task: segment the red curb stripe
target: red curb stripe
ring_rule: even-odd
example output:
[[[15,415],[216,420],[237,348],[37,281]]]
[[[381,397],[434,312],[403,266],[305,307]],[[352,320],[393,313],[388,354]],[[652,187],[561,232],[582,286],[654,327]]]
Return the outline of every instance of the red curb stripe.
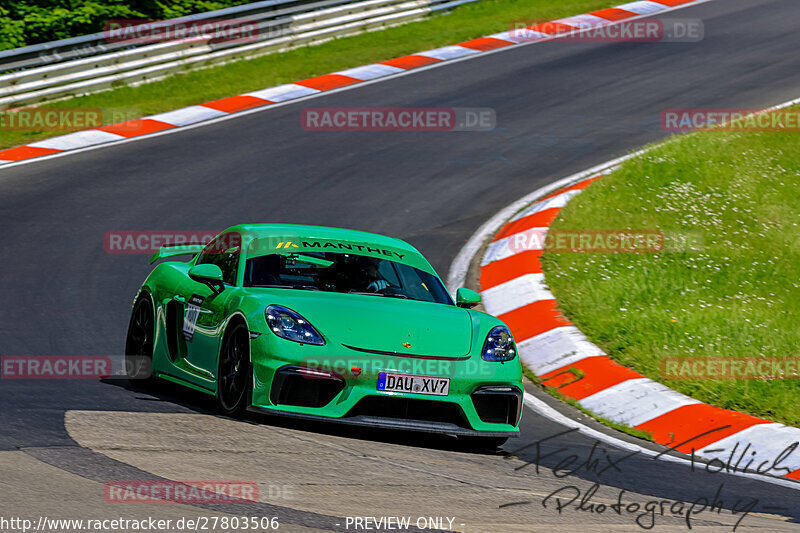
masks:
[[[517,233],[538,227],[543,228],[549,227],[562,208],[549,208],[506,224],[492,241],[496,241]]]
[[[697,0],[651,0],[653,1],[667,6],[672,7],[685,4],[693,2]]]
[[[55,153],[61,152],[62,150],[29,146],[20,146],[0,151],[0,160],[11,161],[15,161],[32,158]]]
[[[506,282],[510,281],[528,273],[542,273],[541,263],[540,265],[541,250],[529,250],[514,255],[502,260],[496,261],[481,267],[480,280],[481,290],[486,290]]]
[[[248,95],[240,95],[220,99],[202,104],[202,106],[224,112],[231,113],[274,103],[272,101]]]
[[[787,478],[794,479],[800,479],[800,469],[786,475]]]
[[[413,55],[407,55],[380,63],[386,65],[404,69],[411,69],[442,61],[442,60],[425,56]]]
[[[106,132],[122,136],[128,138],[143,135],[176,127],[175,125],[151,119],[138,119],[102,127],[96,129]]]
[[[511,45],[515,43],[494,38],[485,37],[483,38],[478,38],[470,41],[459,43],[458,46],[460,46],[481,51],[487,51]]]
[[[643,378],[640,374],[624,366],[617,363],[606,356],[593,356],[570,364],[541,376],[546,386],[551,387],[558,387],[563,384],[559,390],[562,394],[576,400],[580,400],[613,386],[628,380]],[[579,378],[568,370],[571,368],[576,368],[584,373],[584,378]]]
[[[683,445],[675,448],[678,452],[691,453],[692,449],[697,450],[750,427],[770,422],[753,416],[723,409],[705,404],[692,404],[677,408],[651,420],[638,425],[636,428],[652,433],[655,441],[661,444],[673,446],[703,433],[719,427],[730,425],[727,429],[717,431]],[[739,453],[743,450],[740,446]]]
[[[555,300],[541,300],[498,316],[498,318],[508,325],[515,339],[519,342],[531,338],[555,328],[572,325],[559,311]]]
[[[547,34],[554,35],[571,31],[575,29],[575,27],[570,25],[557,22],[546,22],[527,27],[528,30],[536,31]]]
[[[352,77],[339,74],[327,74],[295,82],[294,84],[322,91],[330,90],[363,81]]]
[[[583,189],[587,187],[596,180],[607,175],[604,174],[602,175],[594,176],[581,181],[577,183],[567,187],[558,190],[540,199],[539,201],[544,201],[548,199],[552,198],[566,192],[574,190],[579,190]]]
[[[633,12],[622,9],[616,8],[608,8],[588,13],[591,15],[597,16],[611,21],[617,21],[636,16],[639,14]]]

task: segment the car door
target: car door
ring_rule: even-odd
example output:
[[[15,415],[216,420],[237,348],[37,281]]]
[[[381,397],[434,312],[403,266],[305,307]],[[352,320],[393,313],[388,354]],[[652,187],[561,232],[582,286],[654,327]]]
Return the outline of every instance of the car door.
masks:
[[[220,292],[205,283],[188,278],[182,284],[175,298],[183,307],[183,320],[180,333],[182,344],[185,348],[182,361],[177,365],[186,371],[205,380],[215,380],[219,350],[225,321],[231,312],[230,305],[235,287],[241,254],[241,239],[237,233],[228,233],[215,238],[201,253],[195,264],[215,264],[222,270],[224,290]]]

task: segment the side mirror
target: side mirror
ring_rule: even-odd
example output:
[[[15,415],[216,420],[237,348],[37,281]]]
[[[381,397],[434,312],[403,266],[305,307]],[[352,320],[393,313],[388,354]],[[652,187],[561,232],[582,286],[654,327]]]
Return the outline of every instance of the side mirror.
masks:
[[[188,273],[188,276],[195,281],[208,285],[216,295],[220,293],[224,290],[223,278],[223,274],[219,266],[212,264],[202,264],[191,267]]]
[[[458,307],[465,308],[471,308],[477,306],[481,301],[481,297],[479,293],[470,289],[466,288],[458,288],[456,295],[456,303]]]

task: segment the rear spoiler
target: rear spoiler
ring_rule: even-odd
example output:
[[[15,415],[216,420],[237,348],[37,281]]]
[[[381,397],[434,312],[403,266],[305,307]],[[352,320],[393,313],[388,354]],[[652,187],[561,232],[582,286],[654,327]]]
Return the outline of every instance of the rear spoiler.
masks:
[[[150,258],[149,263],[152,264],[158,260],[170,257],[184,255],[194,255],[202,251],[206,246],[206,244],[198,243],[192,243],[188,244],[178,244],[161,246]]]

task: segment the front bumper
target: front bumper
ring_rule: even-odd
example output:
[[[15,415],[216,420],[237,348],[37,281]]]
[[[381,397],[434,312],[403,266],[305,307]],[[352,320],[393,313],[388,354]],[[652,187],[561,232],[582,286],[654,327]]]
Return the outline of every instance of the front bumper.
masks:
[[[386,428],[463,436],[512,437],[517,435],[522,408],[521,370],[518,359],[505,363],[483,361],[479,355],[460,358],[443,358],[365,353],[342,346],[320,346],[302,345],[266,335],[251,340],[253,375],[251,411],[366,427]],[[379,372],[450,378],[450,386],[448,396],[421,395],[413,393],[380,391],[376,388]]]

